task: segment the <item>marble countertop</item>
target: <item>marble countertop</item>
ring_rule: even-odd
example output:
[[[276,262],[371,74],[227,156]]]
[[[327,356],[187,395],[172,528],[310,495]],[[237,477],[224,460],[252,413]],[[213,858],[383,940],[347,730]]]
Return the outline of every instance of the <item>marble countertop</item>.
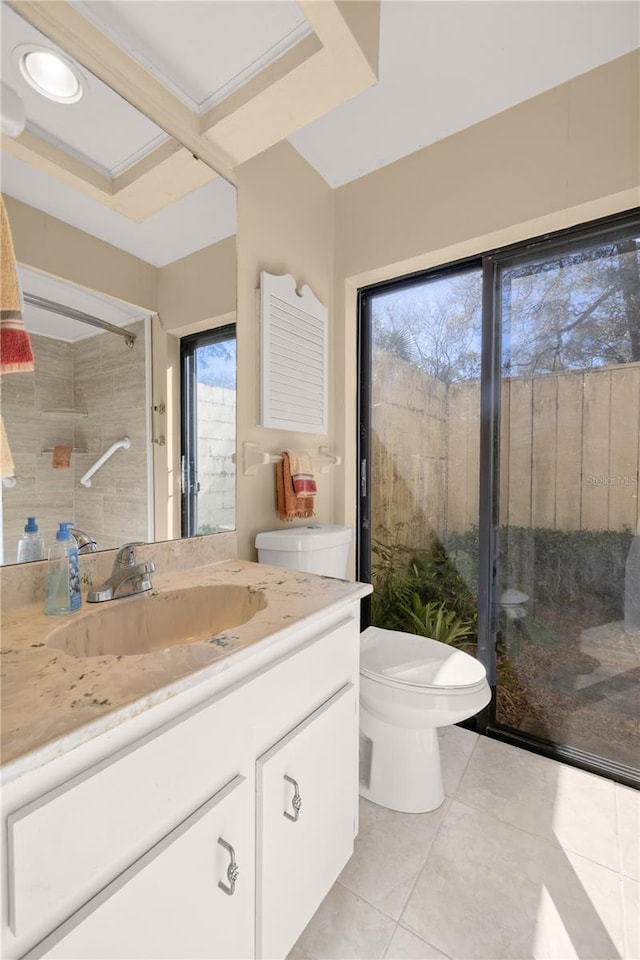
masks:
[[[268,604],[243,625],[225,630],[216,637],[143,654],[76,657],[46,644],[50,634],[72,619],[98,617],[105,606],[146,603],[145,595],[101,604],[84,604],[79,612],[63,617],[45,616],[41,608],[33,606],[9,611],[3,618],[0,664],[2,735],[2,775],[4,781],[67,751],[147,709],[226,670],[241,658],[250,658],[268,642],[301,625],[336,610],[370,593],[370,585],[326,578],[245,561],[233,560],[154,577],[154,593],[202,585],[233,584],[263,591]]]

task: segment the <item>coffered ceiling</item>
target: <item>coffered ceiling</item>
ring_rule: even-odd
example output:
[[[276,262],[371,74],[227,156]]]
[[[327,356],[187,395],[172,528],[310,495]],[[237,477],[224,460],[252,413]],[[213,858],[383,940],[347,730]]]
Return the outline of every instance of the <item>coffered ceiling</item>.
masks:
[[[15,140],[3,137],[2,190],[160,267],[236,231],[232,185],[235,167],[286,137],[331,186],[337,187],[640,46],[639,5],[633,0],[381,0],[137,0],[2,0],[2,77],[23,96],[27,107],[27,130]],[[71,106],[47,103],[28,87],[16,69],[15,46],[36,41],[64,51],[83,71],[89,96]]]

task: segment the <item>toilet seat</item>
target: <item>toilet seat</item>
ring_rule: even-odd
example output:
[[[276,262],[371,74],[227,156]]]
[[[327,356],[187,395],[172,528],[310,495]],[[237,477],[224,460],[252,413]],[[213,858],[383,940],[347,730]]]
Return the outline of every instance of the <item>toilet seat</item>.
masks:
[[[482,664],[472,656],[456,648],[430,638],[371,626],[361,633],[361,654],[360,671],[362,675],[386,685],[409,690],[453,694],[457,692],[467,693],[486,682],[486,672]]]

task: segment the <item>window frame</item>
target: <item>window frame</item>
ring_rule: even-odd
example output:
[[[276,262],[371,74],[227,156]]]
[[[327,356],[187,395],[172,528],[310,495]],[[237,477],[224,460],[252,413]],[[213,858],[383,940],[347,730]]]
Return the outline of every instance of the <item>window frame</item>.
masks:
[[[197,496],[199,489],[196,466],[197,460],[197,388],[195,358],[197,350],[202,347],[227,340],[233,340],[237,343],[237,326],[235,322],[185,336],[180,339],[181,448],[180,453],[181,475],[181,534],[183,538],[197,536]]]

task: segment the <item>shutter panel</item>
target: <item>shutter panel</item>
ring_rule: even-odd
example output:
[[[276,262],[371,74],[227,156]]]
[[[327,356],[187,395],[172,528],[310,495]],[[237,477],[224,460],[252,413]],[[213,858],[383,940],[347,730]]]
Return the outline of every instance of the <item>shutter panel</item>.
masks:
[[[291,275],[277,276],[262,272],[260,298],[261,332],[261,425],[265,427],[309,433],[326,434],[328,429],[327,390],[328,310],[306,285],[297,294],[295,280]]]

